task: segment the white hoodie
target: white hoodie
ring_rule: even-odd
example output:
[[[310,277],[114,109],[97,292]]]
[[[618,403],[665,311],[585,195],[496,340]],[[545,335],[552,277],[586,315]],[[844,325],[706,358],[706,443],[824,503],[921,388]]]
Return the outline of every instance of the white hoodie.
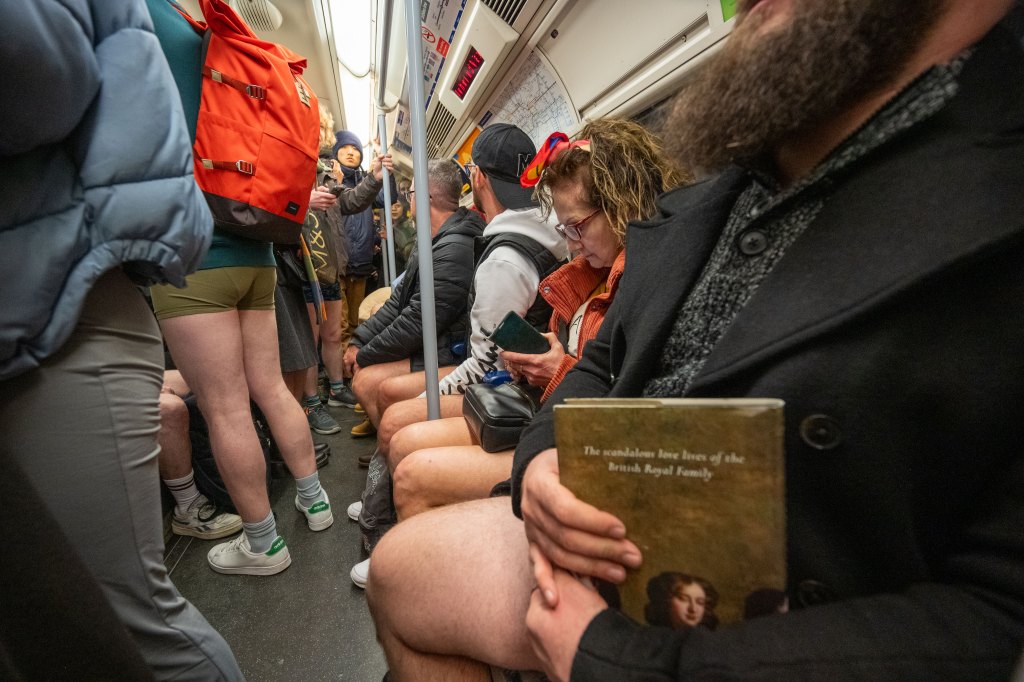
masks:
[[[462,393],[465,385],[480,382],[487,371],[505,368],[498,355],[500,349],[487,337],[511,309],[522,315],[532,306],[538,294],[540,277],[533,263],[513,246],[498,246],[477,266],[474,276],[475,299],[470,314],[470,355],[455,370],[440,381],[440,394],[447,395]],[[567,245],[554,229],[556,223],[553,214],[545,221],[539,208],[518,210],[509,209],[494,217],[484,230],[483,235],[489,237],[503,233],[516,233],[530,237],[546,248],[559,260],[567,259],[568,252]]]

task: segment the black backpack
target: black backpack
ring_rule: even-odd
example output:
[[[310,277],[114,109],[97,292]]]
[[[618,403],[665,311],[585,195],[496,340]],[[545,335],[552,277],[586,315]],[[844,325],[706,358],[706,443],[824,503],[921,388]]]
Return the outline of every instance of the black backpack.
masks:
[[[237,513],[219,472],[212,451],[207,423],[199,409],[195,395],[191,393],[183,398],[189,413],[189,434],[195,483],[199,491],[219,508],[230,512]],[[251,404],[254,426],[263,451],[266,464],[266,477],[268,496],[271,490],[273,479],[272,472],[274,468],[271,458],[271,453],[274,447],[265,418],[255,404]]]

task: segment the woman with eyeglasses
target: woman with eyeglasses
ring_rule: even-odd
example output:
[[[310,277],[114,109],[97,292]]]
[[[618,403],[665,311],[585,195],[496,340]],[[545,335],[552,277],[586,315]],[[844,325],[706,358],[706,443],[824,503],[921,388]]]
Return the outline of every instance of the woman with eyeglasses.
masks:
[[[551,348],[538,356],[502,351],[501,356],[514,378],[543,389],[544,401],[585,350],[586,343],[594,337],[615,294],[625,261],[624,247],[627,224],[654,214],[656,196],[692,178],[669,160],[654,136],[638,123],[604,118],[587,124],[572,141],[560,132],[549,137],[523,175],[523,185],[536,184],[537,199],[546,211],[553,211],[559,222],[556,228],[576,257],[541,282],[540,293],[554,309],[546,336]],[[493,486],[510,476],[513,451],[487,453],[479,446],[465,419],[455,418],[413,424],[399,431],[392,439],[390,456],[397,465],[394,471],[394,498],[400,520],[435,507],[487,496]]]

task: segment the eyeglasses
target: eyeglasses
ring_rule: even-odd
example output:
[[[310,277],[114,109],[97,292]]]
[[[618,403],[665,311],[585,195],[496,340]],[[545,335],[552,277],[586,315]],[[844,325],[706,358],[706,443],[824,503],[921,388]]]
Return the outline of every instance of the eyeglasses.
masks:
[[[556,232],[564,239],[570,239],[578,242],[582,237],[582,229],[588,221],[601,212],[601,209],[595,209],[594,211],[583,218],[573,223],[557,224],[555,227]]]

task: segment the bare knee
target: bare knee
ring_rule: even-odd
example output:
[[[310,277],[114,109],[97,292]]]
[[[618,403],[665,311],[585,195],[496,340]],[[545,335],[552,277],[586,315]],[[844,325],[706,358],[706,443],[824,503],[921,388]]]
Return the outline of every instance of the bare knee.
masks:
[[[435,506],[430,498],[429,487],[423,484],[428,480],[429,474],[424,470],[430,467],[429,459],[417,456],[418,453],[412,453],[400,462],[394,471],[393,478],[393,500],[400,520],[404,520],[423,512]]]
[[[368,606],[374,620],[380,628],[386,620],[387,595],[405,586],[407,581],[412,577],[413,570],[416,565],[415,556],[408,555],[407,548],[411,545],[402,541],[404,527],[397,526],[385,534],[374,548],[366,589]]]
[[[402,377],[392,377],[381,382],[378,394],[378,402],[382,410],[396,403],[408,398],[408,390]]]
[[[419,420],[412,419],[411,415],[405,410],[399,408],[400,403],[383,412],[380,418],[378,428],[378,443],[383,453],[389,453],[392,439],[404,427]]]
[[[334,347],[340,346],[342,342],[342,330],[340,325],[337,320],[330,320],[320,327],[320,338],[324,344]]]
[[[189,427],[189,415],[187,407],[182,399],[175,395],[167,393],[161,393],[159,397],[159,402],[160,424],[161,431],[172,432],[176,432],[187,431]]]
[[[371,396],[369,392],[372,383],[375,383],[373,373],[364,368],[355,374],[352,380],[351,385],[353,391],[362,404],[366,404]]]
[[[422,447],[422,422],[417,422],[400,427],[390,439],[388,450],[388,461],[390,469],[394,471],[404,458]]]

